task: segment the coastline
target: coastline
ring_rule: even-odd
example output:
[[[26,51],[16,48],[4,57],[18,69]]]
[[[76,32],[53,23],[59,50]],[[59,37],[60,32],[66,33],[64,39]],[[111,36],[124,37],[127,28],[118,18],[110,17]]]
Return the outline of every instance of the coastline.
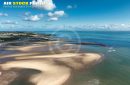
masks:
[[[25,81],[28,81],[36,85],[44,85],[42,84],[49,85],[63,85],[71,76],[74,70],[81,70],[85,68],[87,68],[101,62],[103,58],[101,55],[94,53],[81,53],[76,51],[79,50],[79,45],[68,44],[64,43],[61,41],[46,41],[48,42],[36,41],[38,42],[34,42],[29,45],[23,46],[14,46],[5,48],[4,51],[15,51],[14,53],[4,54],[0,56],[0,63],[1,61],[0,67],[2,71],[1,70],[1,75],[0,81],[2,82],[6,82],[7,84],[4,83],[3,85],[7,85],[12,82],[16,80],[15,79],[18,75],[19,74],[20,76],[20,73],[17,74],[17,71],[13,71],[16,69],[20,70],[25,69],[29,69],[38,71],[41,72],[37,74],[33,74]],[[15,78],[10,81],[6,80],[9,78],[7,76],[3,77],[5,74],[2,72],[5,70],[7,70],[8,74],[7,72],[6,74],[10,75],[10,72],[14,72],[14,75],[9,76],[13,78]],[[60,44],[62,43],[62,45],[58,45],[57,47],[57,43]],[[49,83],[46,83],[50,81],[53,81]],[[1,81],[4,80],[6,81]]]

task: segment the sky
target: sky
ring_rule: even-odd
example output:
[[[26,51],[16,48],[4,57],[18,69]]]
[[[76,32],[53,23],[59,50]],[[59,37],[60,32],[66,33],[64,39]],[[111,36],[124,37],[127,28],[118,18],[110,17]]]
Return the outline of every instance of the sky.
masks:
[[[82,28],[87,29],[91,29],[96,28],[100,30],[104,29],[122,30],[130,30],[130,0],[44,0],[42,1],[46,3],[45,4],[41,6],[37,5],[33,5],[32,7],[26,7],[21,8],[15,7],[16,8],[5,7],[3,4],[3,2],[10,2],[27,1],[31,2],[33,0],[4,0],[0,2],[0,31],[7,30],[7,31],[10,30],[43,30],[49,29],[53,30],[57,28],[63,29],[63,28],[82,29]],[[36,0],[38,1],[40,0]]]

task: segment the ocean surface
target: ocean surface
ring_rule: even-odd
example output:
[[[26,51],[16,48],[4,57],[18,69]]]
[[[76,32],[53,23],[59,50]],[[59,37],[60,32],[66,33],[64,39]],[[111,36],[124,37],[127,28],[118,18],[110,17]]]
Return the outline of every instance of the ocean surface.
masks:
[[[98,43],[106,45],[106,47],[94,45],[81,45],[80,51],[87,52],[99,53],[104,55],[104,60],[99,64],[89,69],[89,70],[87,69],[82,72],[77,73],[77,75],[73,75],[75,76],[68,82],[68,85],[130,85],[130,32],[121,32],[119,31],[115,32],[111,32],[89,31],[77,31],[79,32],[73,31],[45,31],[41,32],[35,32],[43,34],[45,33],[48,34],[52,34],[59,38],[63,38],[69,42],[90,42]]]

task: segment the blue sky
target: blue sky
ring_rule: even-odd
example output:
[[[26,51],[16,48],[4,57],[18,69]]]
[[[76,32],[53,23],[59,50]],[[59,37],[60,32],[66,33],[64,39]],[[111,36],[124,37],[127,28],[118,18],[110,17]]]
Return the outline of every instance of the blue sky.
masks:
[[[61,26],[62,29],[64,26],[68,26],[91,25],[95,24],[102,25],[111,25],[109,24],[119,25],[123,26],[126,24],[130,24],[130,0],[53,0],[53,4],[56,6],[51,9],[53,10],[49,10],[44,8],[6,8],[1,5],[0,8],[0,30],[7,30],[11,28],[13,30],[21,29],[28,30],[36,30],[34,29],[42,30],[45,28],[56,28],[57,26]],[[12,1],[10,2],[17,1],[22,1],[20,0],[2,0],[5,1]],[[30,0],[21,0],[24,1],[32,1]],[[0,4],[3,4],[3,2],[0,2]],[[48,15],[50,12],[50,16]],[[126,29],[130,29],[129,27]],[[4,16],[7,15],[9,16]],[[116,26],[118,27],[120,26]]]

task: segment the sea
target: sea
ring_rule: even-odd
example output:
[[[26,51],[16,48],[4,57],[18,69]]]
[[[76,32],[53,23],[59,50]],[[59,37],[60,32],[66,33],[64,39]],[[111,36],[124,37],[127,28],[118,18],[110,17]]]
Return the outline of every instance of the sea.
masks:
[[[104,57],[103,61],[89,69],[87,69],[83,71],[81,71],[75,75],[74,76],[67,84],[68,85],[130,85],[130,32],[128,31],[74,31],[69,30],[65,31],[38,31],[34,33],[45,34],[52,34],[56,37],[65,39],[68,43],[71,42],[89,42],[94,43],[103,44],[106,46],[92,45],[81,45],[80,50],[81,51],[91,53],[98,53],[103,55]]]

